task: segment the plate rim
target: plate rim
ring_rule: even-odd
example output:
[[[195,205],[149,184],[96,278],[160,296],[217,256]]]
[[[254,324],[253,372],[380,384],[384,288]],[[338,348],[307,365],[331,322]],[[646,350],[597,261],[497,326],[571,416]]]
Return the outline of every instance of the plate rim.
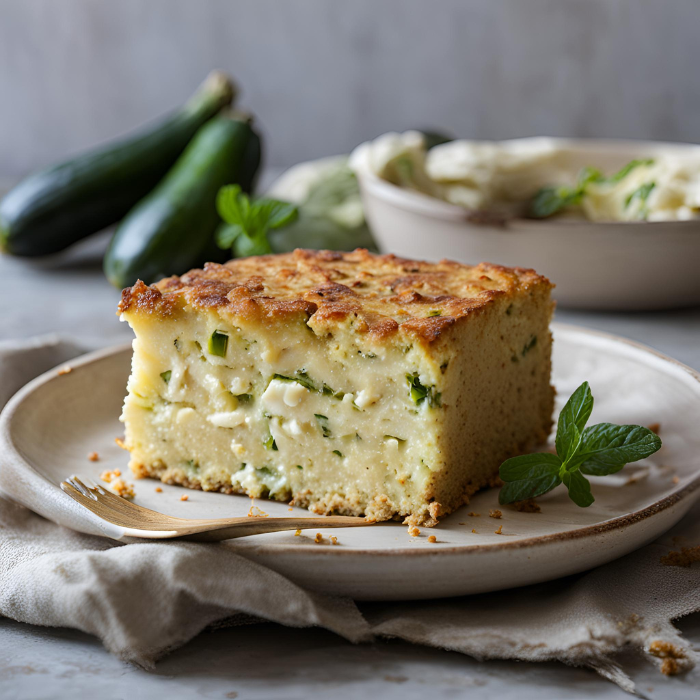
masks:
[[[692,495],[700,496],[700,468],[697,473],[686,483],[660,499],[640,509],[594,524],[569,530],[515,540],[488,544],[474,544],[443,546],[438,548],[409,550],[404,548],[367,549],[360,547],[349,549],[336,548],[332,550],[334,556],[365,557],[369,556],[414,557],[459,556],[486,554],[544,546],[559,542],[582,539],[615,531],[636,524],[672,507]],[[129,350],[133,344],[129,342],[93,351],[58,365],[34,378],[12,396],[0,414],[0,446],[5,448],[8,458],[18,461],[47,487],[55,490],[73,505],[72,500],[64,494],[28,461],[15,446],[11,436],[10,428],[14,414],[25,399],[42,386],[57,377],[56,368],[70,366],[71,370]],[[640,342],[610,333],[572,324],[552,322],[551,329],[590,336],[628,346],[682,370],[700,385],[700,372],[669,356]],[[246,544],[244,539],[227,541],[243,554],[248,553],[255,555],[327,556],[329,552],[324,548],[310,548],[303,544],[262,543]],[[117,541],[158,541],[165,538],[150,538],[136,537],[130,534],[133,530],[112,524],[79,507],[80,519],[101,529],[101,535]],[[395,527],[404,526],[395,521]],[[33,511],[32,506],[21,504]],[[394,520],[384,524],[394,524]]]

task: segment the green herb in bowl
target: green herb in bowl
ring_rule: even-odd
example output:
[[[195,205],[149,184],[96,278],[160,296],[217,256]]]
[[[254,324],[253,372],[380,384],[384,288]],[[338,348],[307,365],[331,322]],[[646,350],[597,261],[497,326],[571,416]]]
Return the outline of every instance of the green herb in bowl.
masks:
[[[629,162],[613,175],[606,177],[597,168],[587,167],[583,168],[579,174],[576,184],[572,186],[552,186],[541,188],[535,195],[530,204],[530,215],[535,218],[546,218],[574,206],[579,206],[589,193],[592,186],[612,186],[616,185],[626,178],[632,171],[641,166],[650,166],[654,164],[654,159],[636,159]],[[644,204],[655,184],[651,182],[643,185],[629,195],[625,202],[627,208],[636,197]],[[643,207],[639,214],[642,219],[647,217]]]

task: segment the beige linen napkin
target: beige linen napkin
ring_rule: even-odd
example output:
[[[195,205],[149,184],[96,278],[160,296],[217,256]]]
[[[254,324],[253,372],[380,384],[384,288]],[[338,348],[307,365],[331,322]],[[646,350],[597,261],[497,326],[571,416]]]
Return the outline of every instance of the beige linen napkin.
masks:
[[[356,605],[353,601],[308,592],[284,577],[233,552],[225,543],[211,544],[176,542],[124,544],[68,530],[0,497],[0,615],[37,625],[73,627],[98,636],[109,651],[128,661],[150,668],[159,657],[186,642],[210,624],[248,622],[251,616],[295,627],[322,626],[356,643],[379,635],[461,652],[479,659],[557,660],[570,665],[590,667],[632,693],[635,685],[614,658],[624,648],[634,647],[666,671],[683,672],[692,668],[699,656],[670,621],[700,610],[700,562],[687,567],[663,565],[660,560],[672,550],[700,544],[700,511],[696,511],[658,541],[618,561],[580,575],[526,588],[448,600]],[[0,343],[0,405],[33,376],[82,352],[72,343],[52,337],[20,343]],[[695,670],[685,677],[688,684],[700,682]]]

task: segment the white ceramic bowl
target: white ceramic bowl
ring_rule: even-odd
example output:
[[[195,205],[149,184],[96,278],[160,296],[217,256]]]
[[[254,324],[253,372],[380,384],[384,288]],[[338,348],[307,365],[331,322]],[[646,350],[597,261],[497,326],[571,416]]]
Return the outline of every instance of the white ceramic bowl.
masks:
[[[511,266],[530,267],[547,276],[556,284],[555,296],[560,305],[573,308],[617,310],[650,310],[700,305],[700,221],[638,222],[597,223],[578,220],[513,220],[502,226],[475,223],[466,209],[422,194],[403,189],[377,177],[360,157],[358,165],[358,174],[366,216],[376,240],[382,250],[411,258],[434,260],[446,258],[466,263],[490,262]],[[700,146],[638,141],[607,141],[551,139],[569,152],[573,170],[590,164],[610,173],[634,158],[700,151]]]

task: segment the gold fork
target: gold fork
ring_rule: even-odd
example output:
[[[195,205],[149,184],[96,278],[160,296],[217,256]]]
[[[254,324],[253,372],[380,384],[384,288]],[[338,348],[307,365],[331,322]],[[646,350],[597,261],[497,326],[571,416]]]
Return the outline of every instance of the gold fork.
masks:
[[[62,490],[80,504],[104,520],[125,529],[128,536],[155,539],[167,539],[183,537],[199,541],[217,541],[257,534],[298,529],[351,527],[365,526],[373,524],[360,517],[336,516],[312,517],[266,517],[262,516],[215,519],[184,519],[166,515],[132,503],[97,485],[93,487],[85,485],[76,475],[60,483]]]

